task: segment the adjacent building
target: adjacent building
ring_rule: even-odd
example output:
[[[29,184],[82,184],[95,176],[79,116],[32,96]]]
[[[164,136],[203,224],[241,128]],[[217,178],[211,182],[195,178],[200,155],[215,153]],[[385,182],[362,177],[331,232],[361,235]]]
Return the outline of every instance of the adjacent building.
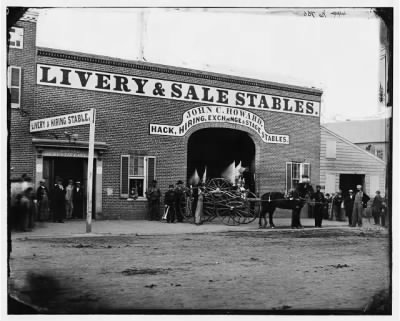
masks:
[[[383,194],[387,194],[386,187],[386,164],[382,159],[371,153],[361,146],[355,144],[324,126],[321,126],[321,141],[320,168],[321,172],[320,179],[325,188],[325,192],[330,194],[336,192],[340,189],[346,194],[350,188],[355,190],[357,185],[362,185],[364,191],[372,197],[378,189]]]

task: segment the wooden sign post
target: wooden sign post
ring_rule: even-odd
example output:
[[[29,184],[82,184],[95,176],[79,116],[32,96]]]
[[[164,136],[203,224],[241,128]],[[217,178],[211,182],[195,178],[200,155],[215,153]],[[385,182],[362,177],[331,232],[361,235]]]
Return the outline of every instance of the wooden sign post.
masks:
[[[94,152],[95,130],[95,122],[96,110],[91,108],[90,126],[89,133],[89,146],[88,159],[87,188],[87,211],[86,232],[91,234],[92,214],[92,201],[93,179],[93,168]]]

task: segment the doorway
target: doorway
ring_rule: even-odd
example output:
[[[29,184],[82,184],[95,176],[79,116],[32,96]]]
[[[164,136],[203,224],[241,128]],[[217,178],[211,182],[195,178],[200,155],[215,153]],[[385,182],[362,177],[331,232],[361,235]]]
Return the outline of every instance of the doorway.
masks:
[[[363,186],[364,189],[365,178],[365,174],[340,174],[339,188],[342,190],[342,194],[345,196],[349,195],[348,194],[348,192],[351,188],[355,193],[356,189],[356,186],[359,185]]]
[[[248,169],[243,174],[245,181],[245,187],[255,193],[255,182],[254,178],[255,168],[255,144],[249,135],[245,132],[239,130],[220,128],[210,128],[199,130],[191,135],[188,141],[188,153],[187,174],[188,180],[196,170],[201,178],[207,167],[207,180],[213,178],[218,178],[222,177],[222,173],[234,162],[235,166],[240,165]]]
[[[88,162],[86,158],[66,157],[43,157],[43,177],[45,180],[47,186],[51,191],[56,182],[57,178],[62,178],[64,187],[66,187],[68,183],[68,180],[72,179],[75,183],[76,181],[80,181],[84,191],[87,185],[87,168]],[[96,200],[95,196],[96,176],[96,159],[94,159],[93,174],[94,179],[92,193],[92,213],[94,220],[96,217]],[[86,217],[86,201],[85,199],[83,210],[84,208],[84,217]]]

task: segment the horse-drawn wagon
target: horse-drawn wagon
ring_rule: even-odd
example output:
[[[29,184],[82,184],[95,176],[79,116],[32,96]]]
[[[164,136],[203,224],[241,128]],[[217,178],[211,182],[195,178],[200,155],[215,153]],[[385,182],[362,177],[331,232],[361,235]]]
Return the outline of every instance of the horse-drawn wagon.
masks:
[[[232,225],[247,224],[252,222],[259,216],[260,206],[260,201],[253,192],[242,190],[223,178],[212,178],[203,185],[190,190],[182,201],[181,206],[181,213],[183,213],[185,221],[195,222],[195,207],[202,206],[201,215],[199,219],[201,223],[210,222],[216,219],[227,225]],[[198,198],[200,198],[201,206],[199,203]]]
[[[274,228],[273,218],[273,214],[276,208],[290,209],[295,211],[291,214],[295,216],[295,220],[292,219],[292,227],[301,227],[300,220],[300,211],[305,203],[306,194],[311,195],[313,192],[311,185],[307,185],[296,191],[293,197],[289,197],[279,192],[266,193],[259,198],[252,192],[233,185],[229,180],[222,178],[212,178],[203,185],[194,189],[190,189],[183,199],[180,205],[183,216],[185,221],[201,223],[213,221],[217,219],[224,224],[233,226],[236,225],[252,223],[255,219],[260,218],[259,223],[260,227],[267,227],[266,214],[269,213],[269,225]],[[200,216],[196,221],[195,214],[195,208],[202,205],[202,211],[200,211]],[[200,198],[200,203],[197,199]]]

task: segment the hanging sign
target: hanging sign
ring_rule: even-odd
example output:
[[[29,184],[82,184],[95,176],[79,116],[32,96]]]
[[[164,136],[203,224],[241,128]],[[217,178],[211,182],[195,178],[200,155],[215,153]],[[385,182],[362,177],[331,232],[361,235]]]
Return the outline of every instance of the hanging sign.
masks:
[[[91,110],[87,111],[70,114],[35,120],[30,122],[30,132],[36,132],[55,129],[74,126],[90,124],[91,114]]]
[[[182,123],[176,126],[154,124],[150,124],[150,134],[155,135],[178,136],[183,136],[194,126],[205,123],[227,123],[239,125],[249,128],[258,134],[264,142],[278,144],[289,144],[289,135],[283,135],[266,133],[264,120],[254,113],[237,108],[221,106],[202,106],[200,107],[192,108],[184,113]]]

